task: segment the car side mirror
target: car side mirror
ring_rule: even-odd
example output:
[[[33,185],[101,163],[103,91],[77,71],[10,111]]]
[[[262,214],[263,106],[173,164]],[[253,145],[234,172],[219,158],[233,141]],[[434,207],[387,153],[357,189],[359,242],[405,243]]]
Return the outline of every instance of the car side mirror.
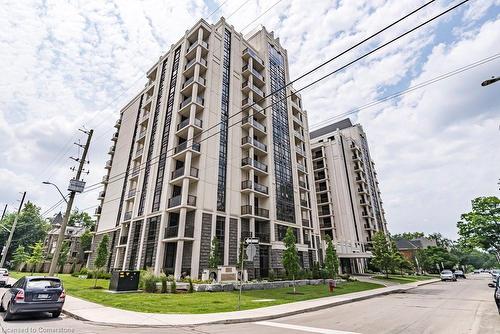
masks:
[[[496,286],[492,283],[488,283],[488,285],[489,287],[493,288]]]

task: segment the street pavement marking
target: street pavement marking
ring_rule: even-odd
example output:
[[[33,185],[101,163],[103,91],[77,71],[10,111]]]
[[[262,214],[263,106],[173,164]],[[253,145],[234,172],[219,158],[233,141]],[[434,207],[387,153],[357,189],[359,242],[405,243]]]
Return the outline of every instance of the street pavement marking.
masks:
[[[319,328],[304,326],[303,326],[281,323],[266,321],[263,321],[259,322],[255,322],[255,324],[259,325],[290,329],[295,330],[306,332],[314,333],[327,334],[361,334],[359,333],[351,332],[336,330]]]

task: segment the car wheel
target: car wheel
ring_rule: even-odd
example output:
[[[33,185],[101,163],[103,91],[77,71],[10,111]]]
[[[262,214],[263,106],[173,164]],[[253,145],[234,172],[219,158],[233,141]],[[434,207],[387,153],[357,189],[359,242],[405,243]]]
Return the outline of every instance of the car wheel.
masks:
[[[3,320],[6,321],[8,321],[12,319],[13,318],[13,314],[10,311],[10,302],[8,306],[7,304],[7,307],[3,316]]]
[[[5,310],[3,306],[3,295],[2,298],[0,300],[0,312],[4,312]]]
[[[58,311],[50,313],[52,314],[52,318],[58,318],[60,316],[61,312],[62,311]]]

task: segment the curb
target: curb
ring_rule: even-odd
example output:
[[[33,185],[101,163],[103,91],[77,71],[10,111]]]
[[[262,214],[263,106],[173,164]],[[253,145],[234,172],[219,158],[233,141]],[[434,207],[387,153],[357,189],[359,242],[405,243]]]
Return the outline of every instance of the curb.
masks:
[[[210,321],[201,323],[183,324],[179,324],[171,325],[167,324],[163,325],[153,325],[135,324],[109,323],[92,321],[75,314],[69,311],[63,309],[63,313],[73,318],[90,324],[103,326],[127,328],[161,328],[184,327],[189,327],[202,325],[233,324],[262,321],[271,320],[295,315],[304,313],[313,312],[333,307],[370,299],[391,294],[405,292],[416,288],[422,286],[439,282],[441,280],[430,280],[428,281],[422,281],[413,286],[404,286],[405,284],[401,284],[403,287],[393,290],[380,292],[365,296],[354,297],[350,299],[346,300],[335,301],[325,304],[277,314],[261,316],[233,319]]]

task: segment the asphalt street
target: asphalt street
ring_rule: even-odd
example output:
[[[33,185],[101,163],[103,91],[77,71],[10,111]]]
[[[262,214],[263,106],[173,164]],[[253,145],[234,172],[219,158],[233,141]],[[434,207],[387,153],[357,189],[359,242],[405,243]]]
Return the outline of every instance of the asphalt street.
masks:
[[[327,309],[269,321],[228,325],[208,325],[176,328],[134,328],[99,326],[65,316],[52,320],[48,314],[40,314],[35,317],[21,316],[10,322],[0,322],[3,333],[172,333],[204,333],[273,334],[277,333],[298,334],[316,333],[337,334],[360,333],[364,334],[375,333],[451,333],[455,334],[462,333],[500,333],[500,317],[493,299],[493,289],[488,287],[489,275],[485,274],[477,275],[470,274],[467,279],[456,282],[440,282],[423,286],[404,293],[388,295],[334,307]]]

